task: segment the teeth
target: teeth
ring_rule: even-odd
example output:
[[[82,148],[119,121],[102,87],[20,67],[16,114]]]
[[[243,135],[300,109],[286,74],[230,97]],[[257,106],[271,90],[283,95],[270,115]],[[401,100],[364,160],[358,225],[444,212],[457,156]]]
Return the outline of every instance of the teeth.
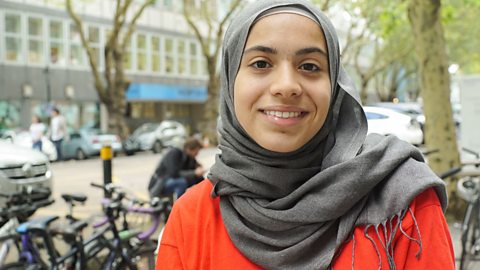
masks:
[[[274,116],[280,118],[289,118],[300,117],[298,116],[302,113],[298,112],[290,112],[272,111],[265,111],[266,114],[272,116]]]

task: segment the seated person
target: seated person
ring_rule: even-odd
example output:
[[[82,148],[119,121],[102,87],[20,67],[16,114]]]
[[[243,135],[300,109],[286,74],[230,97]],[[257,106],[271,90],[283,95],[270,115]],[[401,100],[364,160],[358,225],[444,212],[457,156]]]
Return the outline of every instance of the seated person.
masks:
[[[179,197],[185,192],[187,188],[194,185],[203,180],[203,175],[205,171],[195,158],[202,147],[203,147],[199,140],[192,138],[186,139],[183,150],[178,148],[171,148],[161,160],[150,180],[148,187],[149,193],[151,197],[160,197],[166,195],[174,194],[175,198]]]

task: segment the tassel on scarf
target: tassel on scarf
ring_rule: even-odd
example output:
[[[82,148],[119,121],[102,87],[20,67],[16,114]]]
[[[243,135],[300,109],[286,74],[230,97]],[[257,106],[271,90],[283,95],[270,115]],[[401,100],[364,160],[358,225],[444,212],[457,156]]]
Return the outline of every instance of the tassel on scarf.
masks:
[[[385,252],[390,270],[395,270],[396,268],[394,258],[394,252],[393,241],[398,230],[404,236],[411,241],[414,241],[419,247],[419,249],[415,256],[419,259],[422,249],[422,244],[420,231],[416,219],[412,210],[409,207],[408,209],[379,224],[372,224],[365,226],[364,233],[365,237],[370,240],[374,247],[378,257],[379,261],[377,269],[382,270],[382,256],[379,248],[373,237],[369,235],[368,230],[373,227],[377,238]],[[402,222],[407,212],[408,211],[412,217],[418,238],[408,234],[402,227]],[[354,270],[355,248],[355,238],[352,236],[352,270]],[[381,231],[383,231],[383,236],[382,238]]]

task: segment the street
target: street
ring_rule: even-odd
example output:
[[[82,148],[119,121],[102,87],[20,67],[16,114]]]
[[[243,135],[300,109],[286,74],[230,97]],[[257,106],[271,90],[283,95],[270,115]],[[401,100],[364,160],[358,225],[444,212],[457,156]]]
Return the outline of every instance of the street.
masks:
[[[37,211],[36,215],[65,215],[68,209],[61,196],[62,193],[79,193],[87,195],[88,198],[84,205],[77,206],[74,210],[74,215],[80,218],[87,218],[96,213],[100,213],[101,209],[101,200],[103,196],[103,190],[89,186],[91,182],[99,183],[103,183],[103,162],[100,158],[96,157],[90,159],[81,161],[73,160],[52,163],[51,168],[54,176],[53,185],[53,198],[56,200],[54,204]],[[148,195],[147,188],[150,177],[163,154],[154,154],[151,152],[140,152],[132,156],[122,156],[114,157],[112,161],[112,181],[124,188],[127,193],[142,199],[148,200]],[[213,164],[216,148],[206,148],[201,150],[197,158],[200,163],[207,169]]]

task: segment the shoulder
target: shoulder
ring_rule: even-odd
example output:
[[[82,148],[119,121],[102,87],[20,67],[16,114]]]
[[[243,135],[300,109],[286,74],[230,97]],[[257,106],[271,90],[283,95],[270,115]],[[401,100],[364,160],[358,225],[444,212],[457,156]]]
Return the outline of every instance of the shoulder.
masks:
[[[209,214],[217,214],[214,210],[218,209],[219,203],[219,198],[212,198],[211,193],[213,186],[211,182],[207,179],[204,180],[188,189],[186,193],[181,196],[175,203],[174,210],[178,211],[185,215],[199,211]]]
[[[181,156],[183,155],[183,151],[181,149],[174,147],[172,147],[167,151],[166,156],[175,157]]]

